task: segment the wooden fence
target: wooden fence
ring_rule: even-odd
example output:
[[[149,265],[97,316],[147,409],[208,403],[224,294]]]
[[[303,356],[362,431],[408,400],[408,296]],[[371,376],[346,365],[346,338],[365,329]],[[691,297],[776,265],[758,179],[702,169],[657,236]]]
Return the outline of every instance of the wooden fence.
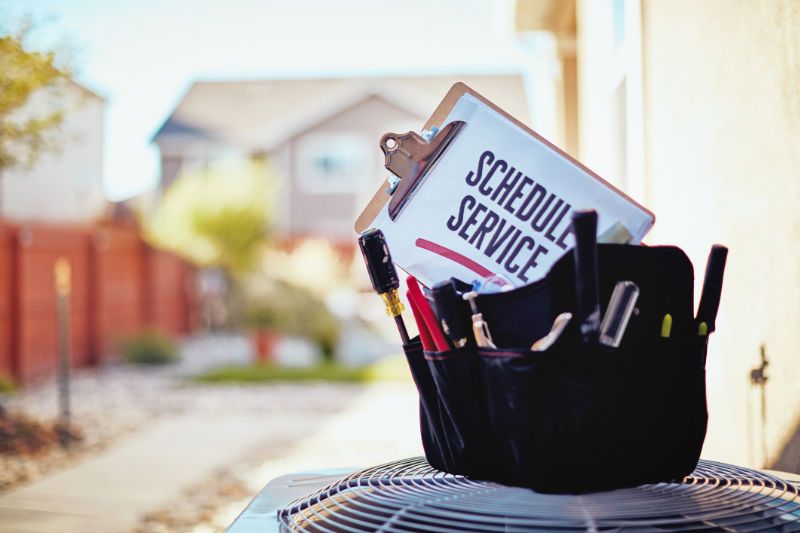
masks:
[[[146,329],[154,329],[170,335],[179,335],[188,331],[189,324],[192,271],[184,262],[170,253],[150,247],[142,241],[136,228],[128,225],[104,224],[93,227],[64,227],[41,224],[16,224],[0,223],[0,374],[22,383],[50,375],[56,370],[57,329],[54,266],[57,259],[64,258],[70,262],[72,277],[71,307],[70,311],[72,366],[97,365],[114,354],[117,343],[121,338]]]

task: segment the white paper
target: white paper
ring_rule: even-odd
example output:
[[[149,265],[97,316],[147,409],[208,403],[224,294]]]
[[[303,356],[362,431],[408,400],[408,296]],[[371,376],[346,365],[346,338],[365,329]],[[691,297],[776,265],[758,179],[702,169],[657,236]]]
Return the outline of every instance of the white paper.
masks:
[[[383,231],[396,264],[429,287],[453,276],[467,282],[499,273],[515,286],[525,285],[543,277],[552,265],[573,246],[570,230],[572,212],[577,209],[595,209],[598,213],[598,235],[619,221],[638,244],[653,224],[652,215],[596,179],[584,170],[470,95],[466,94],[459,99],[444,124],[457,120],[466,121],[466,125],[394,221],[389,218],[387,204],[375,219],[374,226]]]

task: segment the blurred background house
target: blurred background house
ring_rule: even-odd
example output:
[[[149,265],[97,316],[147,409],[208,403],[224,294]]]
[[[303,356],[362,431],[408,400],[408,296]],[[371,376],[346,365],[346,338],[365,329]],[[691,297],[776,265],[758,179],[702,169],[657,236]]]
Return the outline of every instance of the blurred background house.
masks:
[[[386,176],[378,141],[384,133],[418,130],[449,88],[457,81],[463,81],[489,97],[523,121],[529,121],[529,101],[522,73],[504,75],[392,76],[254,80],[246,81],[195,82],[152,139],[159,147],[161,166],[160,189],[166,189],[180,173],[209,166],[226,159],[267,159],[278,182],[274,217],[276,238],[293,241],[306,237],[319,237],[350,247],[354,244],[353,225],[355,218]]]
[[[69,224],[81,224],[98,220],[108,211],[109,203],[105,196],[103,186],[104,127],[105,99],[80,84],[73,82],[58,90],[46,90],[34,95],[25,108],[25,113],[36,115],[42,108],[67,109],[60,134],[66,142],[54,153],[43,158],[32,168],[12,169],[3,173],[0,179],[0,216],[7,220],[51,222]]]

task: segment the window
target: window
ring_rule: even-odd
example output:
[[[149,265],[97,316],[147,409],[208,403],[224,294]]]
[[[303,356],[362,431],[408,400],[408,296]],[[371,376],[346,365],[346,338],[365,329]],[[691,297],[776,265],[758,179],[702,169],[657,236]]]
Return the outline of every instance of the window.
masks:
[[[366,173],[371,168],[369,156],[369,145],[361,135],[347,133],[319,133],[302,140],[299,145],[298,182],[304,189],[313,192],[355,192],[363,183]]]

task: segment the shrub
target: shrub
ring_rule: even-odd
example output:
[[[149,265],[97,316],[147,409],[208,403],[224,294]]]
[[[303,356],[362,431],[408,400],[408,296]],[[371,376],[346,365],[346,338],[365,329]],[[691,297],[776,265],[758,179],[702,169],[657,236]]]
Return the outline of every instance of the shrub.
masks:
[[[0,394],[8,394],[12,393],[16,391],[16,387],[14,383],[11,379],[4,376],[0,374]]]
[[[160,365],[175,362],[178,358],[178,350],[175,342],[170,338],[157,332],[151,331],[145,331],[129,338],[120,343],[120,350],[125,360],[132,364],[145,365]]]
[[[329,310],[325,302],[309,290],[295,286],[285,282],[263,279],[253,281],[245,288],[243,317],[245,325],[259,329],[270,329],[307,338],[316,343],[326,360],[332,359],[339,339],[341,326],[338,320]]]

